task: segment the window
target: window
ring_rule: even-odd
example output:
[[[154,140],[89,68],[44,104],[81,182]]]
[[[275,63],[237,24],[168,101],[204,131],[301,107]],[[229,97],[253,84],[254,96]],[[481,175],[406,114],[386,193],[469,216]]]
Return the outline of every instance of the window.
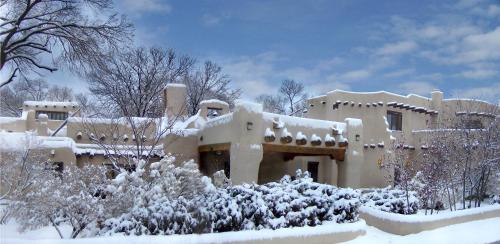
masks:
[[[464,129],[483,129],[484,127],[481,122],[481,120],[477,119],[470,119],[468,118],[463,121],[463,125]]]
[[[45,170],[53,170],[55,176],[62,177],[62,175],[64,168],[64,163],[62,162],[47,162],[45,165]]]
[[[207,108],[208,112],[207,117],[209,118],[213,118],[219,116],[222,111],[222,109],[220,108],[213,108],[209,107]]]
[[[63,120],[67,119],[68,115],[68,113],[66,112],[62,112],[44,111],[36,111],[36,117],[37,119],[40,114],[45,114],[47,115],[49,120]]]
[[[389,125],[389,129],[392,130],[401,131],[402,129],[402,113],[398,112],[391,111],[387,111],[387,120]]]
[[[311,178],[312,178],[314,182],[318,182],[318,170],[319,162],[308,162],[307,169],[307,171],[311,174]]]

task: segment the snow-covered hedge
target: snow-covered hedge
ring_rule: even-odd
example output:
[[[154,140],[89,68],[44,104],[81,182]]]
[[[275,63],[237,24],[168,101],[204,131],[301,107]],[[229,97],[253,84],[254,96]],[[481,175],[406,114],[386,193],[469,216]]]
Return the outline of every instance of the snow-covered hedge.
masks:
[[[338,188],[329,185],[314,183],[307,172],[303,176],[299,171],[296,180],[291,180],[290,176],[285,176],[281,181],[261,185],[253,184],[247,184],[215,188],[210,182],[206,182],[206,192],[191,199],[180,197],[176,199],[171,199],[158,193],[150,194],[159,197],[138,203],[131,211],[118,217],[106,220],[103,224],[100,233],[105,235],[120,232],[137,235],[144,234],[179,234],[221,232],[244,230],[274,229],[297,226],[312,226],[319,225],[326,220],[340,223],[357,221],[360,203],[358,191]]]
[[[363,189],[361,195],[361,201],[363,205],[387,212],[402,214],[416,214],[418,210],[419,202],[416,192],[412,191],[408,191],[408,200],[405,191],[388,187],[387,188],[377,189]]]
[[[498,195],[496,195],[492,197],[491,204],[500,204],[500,196]]]

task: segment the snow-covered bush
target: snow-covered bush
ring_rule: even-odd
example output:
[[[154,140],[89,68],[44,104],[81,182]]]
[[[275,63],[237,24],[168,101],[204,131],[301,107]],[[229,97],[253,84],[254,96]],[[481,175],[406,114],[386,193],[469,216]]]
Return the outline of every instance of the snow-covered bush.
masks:
[[[52,171],[52,177],[47,177],[42,180],[32,182],[31,191],[21,196],[11,199],[9,207],[12,211],[12,214],[20,225],[23,230],[28,229],[35,229],[44,226],[50,225],[55,227],[62,239],[63,237],[59,229],[60,224],[65,223],[72,226],[71,238],[76,238],[80,233],[93,225],[98,221],[106,217],[105,205],[111,199],[106,197],[105,187],[109,182],[105,174],[107,168],[100,166],[93,166],[89,165],[81,168],[74,166],[68,166],[61,172],[54,171],[48,167],[47,171]]]
[[[491,204],[500,204],[500,196],[496,195],[492,197]]]
[[[361,201],[363,205],[387,212],[402,214],[416,214],[418,210],[419,202],[416,192],[412,191],[408,191],[408,199],[405,197],[407,196],[405,191],[399,189],[395,189],[388,187],[387,188],[377,189],[364,189],[361,194]]]
[[[340,223],[357,221],[360,203],[358,191],[348,189],[340,189],[333,186],[313,182],[308,173],[303,174],[298,171],[296,180],[291,180],[290,176],[286,176],[279,182],[274,182],[261,185],[253,184],[233,185],[227,184],[219,188],[215,188],[209,178],[197,175],[191,180],[190,186],[197,185],[198,192],[188,197],[181,195],[175,196],[168,193],[169,189],[162,187],[154,187],[136,198],[136,205],[127,213],[115,218],[111,218],[105,221],[99,233],[105,235],[121,232],[127,234],[177,234],[218,232],[261,229],[275,229],[296,226],[313,226],[321,224],[325,221]],[[185,170],[185,164],[177,168],[171,169],[173,173]],[[160,178],[168,177],[165,171]],[[169,185],[174,188],[179,187],[175,185]]]
[[[101,235],[122,232],[129,234],[150,234],[154,235],[163,234],[206,233],[203,219],[208,218],[203,216],[201,210],[204,203],[200,197],[216,190],[209,178],[201,174],[196,163],[192,160],[176,165],[174,157],[168,156],[158,162],[151,164],[149,178],[143,175],[144,171],[137,170],[131,173],[124,171],[115,178],[116,185],[113,194],[113,198],[128,197],[133,203],[129,206],[121,209],[121,211],[102,223],[99,233]]]

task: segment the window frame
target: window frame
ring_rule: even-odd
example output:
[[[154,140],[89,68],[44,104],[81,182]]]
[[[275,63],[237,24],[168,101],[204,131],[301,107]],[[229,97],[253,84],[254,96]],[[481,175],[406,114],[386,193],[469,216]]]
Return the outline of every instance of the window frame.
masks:
[[[403,114],[400,112],[389,110],[387,110],[387,112],[386,116],[389,128],[392,131],[402,131],[403,118]]]

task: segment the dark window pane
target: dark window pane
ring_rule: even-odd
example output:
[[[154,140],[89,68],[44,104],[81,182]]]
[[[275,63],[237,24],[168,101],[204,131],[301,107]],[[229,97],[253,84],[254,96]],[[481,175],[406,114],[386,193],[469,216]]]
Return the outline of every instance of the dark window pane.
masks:
[[[393,111],[387,111],[387,120],[389,124],[389,129],[392,130],[396,130],[401,131],[402,129],[402,113]]]

